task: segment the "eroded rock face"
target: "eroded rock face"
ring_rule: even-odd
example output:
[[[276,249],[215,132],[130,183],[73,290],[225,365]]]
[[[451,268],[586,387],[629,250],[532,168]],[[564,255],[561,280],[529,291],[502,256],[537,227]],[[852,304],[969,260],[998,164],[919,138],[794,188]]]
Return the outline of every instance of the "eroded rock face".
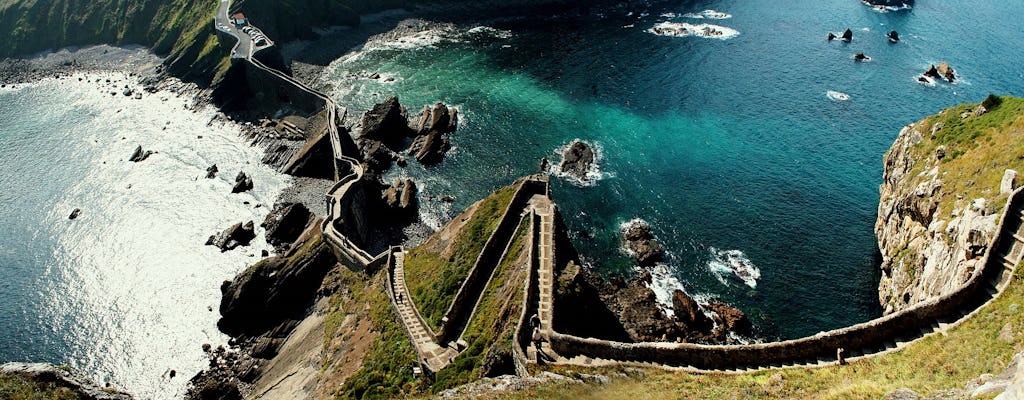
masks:
[[[440,162],[443,158],[445,153],[451,148],[450,141],[447,135],[457,129],[457,110],[442,103],[437,103],[432,106],[425,106],[418,117],[413,118],[410,122],[410,127],[415,133],[415,137],[407,153],[412,155],[422,164],[432,164]]]
[[[329,247],[317,236],[287,255],[270,257],[250,267],[230,281],[225,281],[221,288],[222,296],[220,307],[221,318],[218,322],[218,326],[224,333],[237,337],[241,336],[252,337],[263,334],[287,320],[300,318],[319,288],[325,275],[338,262]]]
[[[956,200],[952,210],[944,210],[939,207],[943,184],[938,165],[941,159],[938,154],[915,158],[910,149],[922,140],[923,136],[943,128],[934,126],[931,132],[922,124],[915,124],[904,128],[884,158],[884,172],[875,231],[882,259],[881,267],[883,271],[879,286],[879,300],[886,314],[898,311],[929,298],[949,293],[968,280],[973,272],[981,269],[980,259],[995,233],[997,215],[984,207],[973,207],[973,199]],[[924,172],[918,174],[911,171],[922,163]]]
[[[417,215],[417,208],[418,204],[417,197],[417,188],[414,182],[410,179],[396,179],[392,184],[383,191],[382,198],[386,210],[386,214],[393,217],[397,220],[403,220],[413,218]]]
[[[374,107],[363,114],[361,121],[362,130],[360,138],[375,140],[383,142],[389,145],[402,142],[408,133],[408,128],[405,113],[405,109],[400,104],[397,96],[389,96],[384,102],[374,105]]]
[[[231,250],[240,246],[247,246],[255,236],[254,224],[252,220],[244,223],[240,222],[235,224],[229,228],[215,235],[211,235],[205,244],[214,246],[220,248],[222,252]]]
[[[595,160],[595,154],[593,148],[585,142],[581,141],[574,141],[563,153],[563,160],[559,167],[561,172],[566,173],[580,180],[587,180],[587,175],[591,168]]]

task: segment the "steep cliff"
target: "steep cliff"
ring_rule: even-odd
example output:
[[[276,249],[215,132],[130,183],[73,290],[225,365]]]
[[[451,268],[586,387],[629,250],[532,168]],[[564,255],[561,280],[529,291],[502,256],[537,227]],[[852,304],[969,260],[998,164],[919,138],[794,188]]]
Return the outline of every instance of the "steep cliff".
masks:
[[[967,280],[976,270],[998,226],[998,215],[1005,203],[1008,193],[1019,185],[1016,174],[1024,165],[1024,99],[990,96],[981,104],[968,104],[956,106],[903,128],[884,158],[885,167],[875,230],[883,260],[881,267],[883,272],[879,287],[879,299],[887,314],[903,309],[929,298],[948,293]]]

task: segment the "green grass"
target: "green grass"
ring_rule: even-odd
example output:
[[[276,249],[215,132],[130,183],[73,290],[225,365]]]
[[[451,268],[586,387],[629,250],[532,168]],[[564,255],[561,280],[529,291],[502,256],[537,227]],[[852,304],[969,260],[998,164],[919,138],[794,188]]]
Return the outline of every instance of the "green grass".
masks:
[[[417,394],[423,391],[426,383],[412,376],[412,367],[416,360],[415,352],[408,336],[398,320],[384,287],[387,275],[381,271],[369,282],[352,281],[348,291],[353,297],[352,303],[361,309],[348,312],[358,312],[363,317],[371,319],[379,335],[374,341],[364,359],[360,370],[346,380],[341,388],[334,396],[340,399],[384,399]],[[330,332],[332,323],[335,331],[339,322],[327,323],[326,329]],[[371,285],[371,290],[366,290],[364,285]],[[336,297],[332,302],[338,302]],[[332,321],[331,315],[327,321]]]
[[[42,383],[27,379],[19,375],[0,375],[0,399],[9,400],[73,400],[78,399],[77,395],[69,389],[57,386],[51,383]]]
[[[452,364],[437,373],[432,389],[436,391],[447,389],[481,378],[484,358],[489,351],[496,351],[511,354],[514,332],[521,313],[521,304],[523,300],[523,280],[525,268],[516,268],[516,262],[528,248],[527,240],[530,224],[528,217],[524,217],[520,222],[508,253],[501,261],[492,280],[486,288],[476,313],[470,321],[463,335],[467,342],[467,349],[456,358]]]
[[[405,259],[405,274],[410,294],[421,314],[435,331],[441,326],[441,321],[487,240],[498,224],[517,187],[513,185],[500,189],[480,202],[477,208],[447,251],[436,252],[431,247],[433,237],[426,243],[409,251]]]
[[[1001,104],[982,116],[961,118],[961,113],[973,111],[978,105],[974,104],[959,105],[943,111],[918,123],[916,127],[923,135],[923,140],[911,149],[917,160],[932,160],[938,146],[946,146],[946,156],[938,164],[940,178],[943,182],[939,203],[940,218],[948,218],[960,197],[965,203],[977,198],[985,198],[994,210],[1001,210],[1005,202],[1005,196],[998,196],[999,185],[1006,168],[1024,172],[1024,99],[1012,97],[1000,97]],[[915,187],[924,177],[916,176],[934,163],[918,162],[909,175],[916,177],[906,187]],[[931,136],[931,129],[937,123],[942,123],[943,128]]]

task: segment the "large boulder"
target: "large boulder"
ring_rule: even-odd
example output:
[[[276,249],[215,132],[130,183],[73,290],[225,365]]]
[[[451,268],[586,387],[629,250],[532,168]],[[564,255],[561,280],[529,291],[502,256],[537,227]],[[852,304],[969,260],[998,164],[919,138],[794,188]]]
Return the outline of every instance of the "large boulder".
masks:
[[[714,319],[718,326],[715,333],[715,337],[724,337],[727,332],[734,332],[743,335],[748,335],[752,333],[752,324],[746,315],[740,310],[730,305],[723,303],[712,303],[707,306],[715,315]]]
[[[936,71],[942,78],[947,80],[947,81],[952,83],[956,78],[956,72],[947,62],[943,61],[936,67]]]
[[[362,129],[360,138],[380,141],[390,146],[399,145],[409,133],[408,122],[407,122],[404,109],[400,104],[396,96],[389,96],[384,102],[374,105],[372,109],[365,112],[362,117],[361,122]]]
[[[255,337],[267,332],[287,320],[301,319],[310,304],[328,271],[336,265],[337,261],[332,251],[319,234],[309,236],[302,244],[297,244],[290,253],[284,256],[274,256],[263,260],[250,267],[230,281],[225,281],[221,287],[222,297],[219,309],[221,317],[217,324],[221,331],[235,337]]]
[[[305,229],[309,222],[312,214],[302,203],[280,203],[275,205],[273,210],[267,215],[264,221],[261,225],[266,231],[266,238],[269,243],[279,249],[288,245],[295,241]]]
[[[1018,171],[1011,169],[1005,169],[1003,177],[1000,184],[1000,194],[1008,194],[1014,191],[1020,186],[1018,178]]]
[[[676,320],[684,324],[691,329],[701,331],[709,331],[714,323],[704,313],[696,301],[691,297],[681,290],[676,289],[673,293],[673,309]]]
[[[416,217],[418,204],[417,197],[417,188],[414,182],[410,179],[396,179],[392,184],[383,191],[382,198],[387,215],[394,217],[394,219],[401,221]]]
[[[143,151],[143,148],[141,146],[137,146],[137,147],[133,152],[129,158],[129,161],[134,162],[138,162],[142,161],[146,159],[154,153],[153,151]]]
[[[592,147],[588,143],[581,141],[573,141],[562,154],[563,158],[559,168],[562,173],[568,174],[580,180],[587,180],[587,174],[592,168],[595,158],[595,153]]]
[[[408,150],[408,154],[414,156],[419,163],[427,165],[438,163],[443,159],[444,155],[451,147],[449,138],[440,131],[436,130],[432,130],[425,134],[417,136]]]
[[[410,121],[410,127],[416,135],[424,135],[434,131],[438,131],[442,133],[447,133],[454,132],[457,127],[457,110],[442,103],[438,102],[432,106],[425,106],[419,115]]]
[[[664,252],[659,242],[655,239],[650,225],[644,221],[640,220],[634,220],[627,224],[622,231],[622,240],[625,248],[633,257],[638,264],[642,266],[651,266],[663,260],[664,256]]]
[[[219,233],[209,237],[205,244],[217,247],[223,252],[228,251],[240,246],[247,246],[255,237],[254,224],[252,220],[245,223],[239,222]]]

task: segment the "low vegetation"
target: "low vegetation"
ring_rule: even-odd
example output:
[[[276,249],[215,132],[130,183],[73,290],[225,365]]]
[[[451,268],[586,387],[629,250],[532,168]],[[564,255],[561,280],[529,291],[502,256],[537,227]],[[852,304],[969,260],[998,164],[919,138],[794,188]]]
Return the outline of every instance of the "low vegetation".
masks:
[[[529,219],[524,217],[521,221],[510,247],[498,266],[482,297],[478,307],[463,335],[467,343],[467,349],[456,358],[452,364],[437,373],[433,387],[434,391],[446,389],[484,377],[485,358],[511,357],[515,330],[521,314],[524,281],[528,267],[529,230],[530,226]]]
[[[422,315],[435,331],[440,327],[442,319],[489,237],[496,228],[515,191],[515,185],[500,189],[477,204],[466,223],[447,246],[438,245],[439,235],[434,235],[424,244],[409,251],[405,259],[405,269],[407,285],[414,302]],[[467,216],[464,214],[456,219]]]
[[[361,361],[361,367],[352,374],[333,395],[340,399],[384,399],[422,393],[428,383],[422,379],[414,376],[412,368],[416,363],[415,351],[392,306],[385,290],[386,273],[380,272],[370,279],[359,272],[341,271],[340,288],[331,298],[331,310],[325,322],[325,336],[329,341],[339,334],[338,329],[345,317],[353,313],[357,319],[369,319],[374,337]],[[324,370],[343,367],[345,363],[358,362],[342,354],[331,359],[323,366]],[[329,353],[340,351],[335,349]]]
[[[912,148],[916,159],[924,160],[935,157],[941,145],[945,156],[938,161],[939,175],[943,182],[939,212],[950,213],[958,200],[969,202],[977,198],[986,198],[994,210],[1000,210],[1005,203],[1005,198],[996,195],[1005,169],[1014,169],[1024,174],[1024,98],[1002,97],[991,95],[984,102],[987,106],[988,112],[977,117],[972,114],[979,104],[964,104],[947,109],[918,123],[917,130],[923,133],[923,140]],[[919,162],[911,172],[913,177],[922,172],[929,163]],[[932,135],[932,130],[938,123],[941,127]]]
[[[11,400],[75,400],[79,398],[74,392],[66,388],[57,386],[52,383],[43,383],[27,379],[19,375],[0,375],[0,399]]]

